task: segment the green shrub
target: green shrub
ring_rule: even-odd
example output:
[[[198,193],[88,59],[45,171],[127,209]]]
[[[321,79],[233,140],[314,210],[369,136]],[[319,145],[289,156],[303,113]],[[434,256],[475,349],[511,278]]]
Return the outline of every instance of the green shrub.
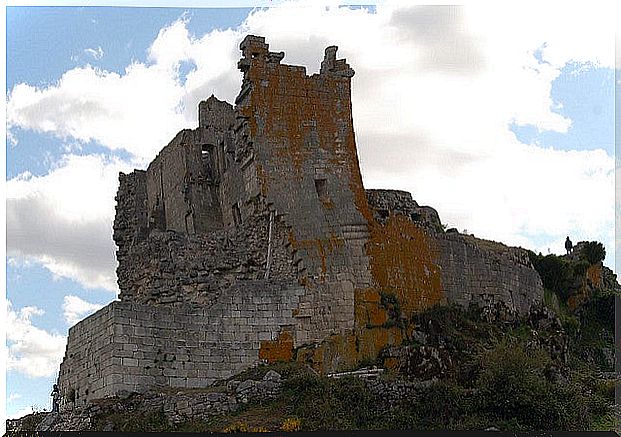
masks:
[[[396,326],[403,327],[402,313],[399,301],[396,296],[392,293],[381,291],[380,294],[381,300],[380,302],[381,306],[385,308],[387,313],[388,319],[385,325],[387,327]]]
[[[481,357],[481,372],[476,383],[477,391],[476,405],[496,422],[513,422],[517,429],[546,430],[576,430],[585,429],[589,422],[589,407],[583,398],[578,387],[571,384],[555,383],[548,381],[544,375],[544,369],[551,364],[551,359],[544,351],[526,349],[523,344],[502,342]]]
[[[592,265],[604,260],[606,253],[605,249],[602,243],[594,241],[592,241],[584,244],[581,255]]]
[[[540,276],[544,287],[554,292],[565,302],[570,294],[574,283],[575,273],[571,263],[564,259],[555,255],[550,254],[545,256],[539,255],[529,251],[529,256],[533,266]]]
[[[615,292],[610,292],[600,291],[595,293],[584,305],[581,312],[581,319],[595,323],[599,329],[606,329],[614,333],[615,313]]]
[[[439,381],[423,391],[417,402],[415,409],[417,414],[425,428],[429,429],[459,429],[461,420],[471,412],[470,400],[465,389],[453,381],[448,380],[446,381]]]
[[[365,429],[378,420],[377,401],[363,380],[356,378],[347,378],[333,379],[323,378],[312,375],[303,375],[288,380],[285,385],[285,393],[294,407],[292,414],[301,419],[304,430],[351,429]]]
[[[582,259],[578,261],[573,265],[573,272],[574,276],[578,276],[580,277],[586,275],[588,268],[591,265],[588,260]]]

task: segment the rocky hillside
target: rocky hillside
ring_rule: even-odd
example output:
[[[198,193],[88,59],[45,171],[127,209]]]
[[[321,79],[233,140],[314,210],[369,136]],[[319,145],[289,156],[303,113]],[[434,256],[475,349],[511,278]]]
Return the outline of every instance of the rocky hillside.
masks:
[[[29,430],[168,431],[251,431],[351,429],[472,429],[528,430],[614,430],[614,298],[621,288],[612,272],[602,265],[603,253],[597,243],[579,243],[571,255],[562,256],[530,254],[533,264],[541,276],[546,290],[545,305],[518,319],[507,318],[501,307],[497,311],[465,310],[452,306],[437,306],[412,316],[413,329],[403,346],[385,348],[375,362],[359,363],[359,367],[372,368],[352,375],[319,376],[312,369],[296,364],[279,363],[255,368],[206,389],[129,394],[95,403],[82,411],[60,414],[40,413],[7,423],[7,431]]]

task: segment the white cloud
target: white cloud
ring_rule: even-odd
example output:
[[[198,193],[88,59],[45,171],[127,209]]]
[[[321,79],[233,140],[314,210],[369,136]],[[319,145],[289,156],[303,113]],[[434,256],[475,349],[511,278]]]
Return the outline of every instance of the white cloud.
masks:
[[[68,325],[73,325],[93,313],[102,308],[105,305],[91,303],[73,295],[68,295],[64,297],[63,308],[63,315]]]
[[[76,280],[88,288],[102,287],[112,291],[117,291],[115,272],[115,247],[112,237],[112,226],[114,214],[114,198],[118,184],[118,171],[129,171],[130,165],[115,159],[107,159],[98,155],[79,156],[67,155],[45,176],[34,176],[24,173],[6,182],[7,254],[14,258],[35,260],[43,264],[54,274]]]
[[[9,420],[21,418],[27,415],[31,414],[35,412],[32,406],[28,406],[19,410],[12,414],[7,414],[7,415],[6,419],[10,419]]]
[[[136,63],[128,66],[123,76],[113,72],[103,71],[89,65],[75,68],[66,72],[55,85],[42,89],[23,83],[17,85],[10,91],[7,106],[7,121],[9,129],[19,127],[52,134],[62,139],[71,138],[84,142],[94,140],[112,150],[125,149],[139,158],[150,160],[181,128],[186,127],[182,113],[177,107],[181,99],[182,89],[170,72],[153,66]]]
[[[162,68],[170,70],[175,73],[181,61],[190,59],[189,51],[193,42],[186,26],[188,19],[182,18],[160,30],[157,37],[149,49],[148,55],[150,60],[154,62],[156,68]]]
[[[104,52],[100,45],[96,49],[90,48],[85,49],[84,52],[88,55],[92,57],[96,60],[98,60],[102,58],[104,54]]]
[[[5,299],[6,325],[11,328],[6,330],[7,350],[7,358],[6,367],[7,371],[15,371],[31,377],[44,377],[54,375],[63,357],[67,338],[61,335],[48,332],[33,325],[31,319],[34,316],[44,315],[44,311],[34,306],[28,306],[15,311],[10,301]]]
[[[21,127],[79,141],[95,140],[112,150],[128,149],[144,167],[179,129],[196,126],[196,104],[213,93],[232,103],[242,81],[236,66],[239,42],[247,34],[264,35],[272,50],[286,52],[284,63],[306,65],[309,74],[317,71],[326,46],[334,43],[356,71],[352,84],[354,120],[361,164],[366,187],[410,189],[417,201],[436,207],[445,222],[478,235],[541,250],[563,251],[562,241],[567,234],[578,239],[602,239],[613,264],[613,158],[600,151],[570,152],[521,144],[508,127],[513,123],[569,134],[573,122],[559,113],[559,103],[551,98],[552,83],[568,61],[588,62],[605,67],[614,66],[614,14],[600,3],[584,6],[563,5],[562,15],[553,5],[537,4],[503,5],[475,4],[464,7],[414,7],[408,3],[386,2],[376,6],[376,13],[308,2],[298,3],[254,11],[240,27],[194,37],[188,32],[186,16],[161,30],[148,51],[148,62],[133,62],[121,75],[87,66],[68,70],[56,84],[41,88],[21,83],[10,91],[7,103],[8,128]],[[113,249],[110,233],[116,175],[96,172],[95,183],[108,187],[76,202],[68,191],[57,190],[53,201],[30,191],[7,201],[7,232],[10,251],[35,257],[59,275],[77,278],[84,283],[113,285]],[[20,185],[41,188],[59,169],[44,178],[23,177],[8,182],[7,192],[15,192]],[[55,229],[54,240],[43,231],[29,237],[32,227]],[[193,68],[184,78],[179,76],[179,66],[185,62]],[[36,240],[44,241],[45,250],[38,250]],[[16,230],[21,231],[21,239],[10,236]],[[98,168],[111,168],[99,161]],[[71,218],[84,214],[80,222]]]
[[[17,393],[10,393],[8,397],[8,401],[10,402],[18,399],[22,397],[21,394]]]

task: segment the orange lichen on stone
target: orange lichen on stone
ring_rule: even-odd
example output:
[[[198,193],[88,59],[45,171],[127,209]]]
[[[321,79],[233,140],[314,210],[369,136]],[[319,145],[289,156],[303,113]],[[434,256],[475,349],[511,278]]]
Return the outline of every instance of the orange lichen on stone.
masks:
[[[372,274],[379,289],[385,292],[393,293],[398,299],[402,309],[408,317],[414,311],[426,308],[436,303],[445,301],[437,259],[438,255],[432,241],[422,229],[405,217],[400,215],[391,216],[385,226],[380,224],[375,219],[368,204],[360,171],[354,135],[352,130],[345,140],[345,148],[349,165],[349,186],[354,195],[355,206],[369,223],[370,240],[366,247],[370,262]]]
[[[402,330],[396,326],[392,327],[376,327],[360,330],[358,333],[358,361],[362,361],[375,360],[382,349],[389,346],[402,344],[404,337]]]
[[[602,264],[598,263],[588,267],[586,274],[588,281],[594,286],[600,288],[603,286],[602,281],[603,283]]]
[[[256,164],[256,170],[257,178],[259,182],[261,194],[264,196],[267,194],[269,186],[269,180],[268,176],[263,167],[264,166],[260,164]]]
[[[294,250],[305,249],[310,257],[314,257],[319,260],[322,278],[327,272],[328,264],[327,258],[334,250],[341,249],[344,245],[344,240],[331,233],[329,237],[324,239],[297,240],[294,236],[292,232],[290,232],[288,237],[291,245]]]
[[[383,326],[388,320],[388,316],[385,310],[376,306],[368,307],[368,311],[369,325],[374,327],[377,326]]]
[[[264,42],[251,40],[248,44],[254,45],[245,55],[244,81],[251,91],[240,109],[248,118],[248,128],[255,145],[255,153],[262,155],[264,168],[257,168],[258,178],[263,172],[278,178],[283,185],[303,183],[312,188],[312,177],[318,177],[317,168],[308,168],[315,155],[322,156],[330,165],[320,167],[322,173],[330,178],[344,178],[353,198],[356,207],[367,223],[370,236],[365,248],[375,285],[367,290],[354,290],[355,333],[335,335],[311,350],[306,349],[298,357],[309,357],[322,370],[341,368],[363,359],[373,359],[386,346],[402,342],[409,329],[394,312],[397,308],[408,318],[412,312],[444,300],[436,260],[437,256],[430,239],[423,230],[404,217],[391,217],[386,225],[377,223],[368,204],[360,171],[353,126],[350,83],[351,74],[341,75],[330,66],[332,53],[327,49],[321,74],[307,76],[304,68],[279,64],[279,55],[269,52]],[[332,234],[327,238],[313,234],[312,230],[296,234],[290,232],[288,238],[292,251],[301,251],[298,256],[308,277],[324,282],[339,271],[333,267],[333,254],[346,247],[343,239]],[[388,308],[383,306],[380,292],[394,295],[398,303]],[[327,211],[336,205],[328,195],[318,198]],[[261,181],[262,188],[267,186],[267,181]]]
[[[355,314],[357,325],[362,328],[376,326],[383,326],[388,320],[388,316],[385,308],[381,307],[381,297],[379,293],[376,289],[355,290]]]
[[[280,362],[287,362],[293,360],[294,342],[292,336],[288,331],[281,332],[276,340],[261,341],[259,352],[259,358],[265,360],[269,363]]]
[[[389,357],[385,359],[384,358],[383,365],[384,367],[389,370],[393,370],[394,371],[399,369],[399,364],[400,364],[398,359],[393,357]]]
[[[358,341],[356,335],[340,335],[336,334],[331,336],[318,345],[300,348],[297,353],[297,362],[308,365],[319,373],[349,369],[353,368],[359,360],[358,359],[357,345]]]
[[[329,148],[333,146],[335,140],[329,136],[337,130],[335,118],[344,110],[339,110],[338,99],[318,91],[324,89],[336,89],[339,78],[307,76],[304,68],[277,64],[265,64],[254,62],[253,67],[249,69],[247,79],[261,85],[252,88],[250,106],[257,112],[249,120],[251,133],[255,138],[259,135],[279,140],[266,145],[273,150],[280,163],[291,164],[293,171],[285,174],[300,180],[304,163],[311,155],[311,149],[307,143],[314,140],[316,134],[320,147]],[[257,119],[261,119],[264,123],[257,123]]]
[[[582,279],[582,282],[578,291],[573,294],[568,298],[567,302],[569,309],[573,311],[587,300],[590,296],[590,291],[593,288],[600,288],[603,286],[602,263],[596,263],[598,264],[590,265],[587,269],[585,275]]]
[[[424,230],[403,216],[399,215],[391,215],[384,227],[377,224],[370,229],[371,237],[367,247],[367,252],[369,256],[372,274],[379,288],[396,296],[406,317],[410,317],[412,313],[429,307],[445,300],[442,289],[439,267],[436,263],[437,256],[431,240]]]

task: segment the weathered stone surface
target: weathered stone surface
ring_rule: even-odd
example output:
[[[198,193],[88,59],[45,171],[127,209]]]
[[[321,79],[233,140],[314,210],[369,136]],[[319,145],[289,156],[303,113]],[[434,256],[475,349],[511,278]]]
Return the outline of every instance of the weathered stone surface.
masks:
[[[436,210],[416,203],[408,192],[364,189],[358,163],[351,108],[351,82],[354,72],[344,59],[336,59],[337,47],[328,46],[318,74],[307,75],[305,67],[282,64],[283,52],[271,52],[263,37],[247,36],[241,43],[243,83],[234,107],[212,96],[199,104],[199,126],[179,132],[146,169],[120,175],[114,231],[118,263],[119,302],[115,302],[71,328],[59,379],[63,409],[85,406],[91,401],[123,392],[134,393],[156,388],[195,389],[230,376],[260,361],[271,362],[296,359],[324,372],[350,368],[358,361],[375,358],[383,348],[400,344],[413,329],[407,322],[412,313],[439,303],[473,304],[513,314],[524,313],[542,299],[541,281],[522,250],[444,230]],[[243,403],[256,387],[270,394],[280,381],[272,375],[250,387],[231,383]],[[427,362],[434,359],[436,353],[429,350]],[[195,411],[184,404],[177,411]]]
[[[59,388],[63,395],[61,403],[62,410],[83,406],[94,399],[146,391],[153,388],[205,388],[217,380],[227,378],[259,362],[260,334],[265,331],[271,337],[276,337],[282,326],[296,323],[291,311],[297,306],[299,289],[280,286],[260,280],[246,283],[243,288],[232,287],[222,292],[206,314],[202,308],[188,304],[161,308],[123,301],[116,301],[71,328],[65,357],[60,369]],[[275,318],[258,309],[260,305],[254,302],[266,299],[282,309],[284,316]],[[150,335],[142,336],[134,334],[143,330]],[[244,311],[234,310],[238,305],[248,309]],[[273,383],[277,380],[266,378],[265,382]]]

